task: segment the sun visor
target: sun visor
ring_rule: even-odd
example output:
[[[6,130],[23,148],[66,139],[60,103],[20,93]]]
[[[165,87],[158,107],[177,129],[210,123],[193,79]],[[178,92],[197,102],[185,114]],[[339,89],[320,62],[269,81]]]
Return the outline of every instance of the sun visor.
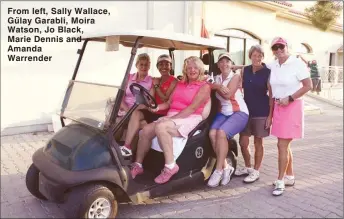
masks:
[[[107,36],[106,39],[106,51],[118,51],[119,49],[119,43],[120,37],[118,36]]]

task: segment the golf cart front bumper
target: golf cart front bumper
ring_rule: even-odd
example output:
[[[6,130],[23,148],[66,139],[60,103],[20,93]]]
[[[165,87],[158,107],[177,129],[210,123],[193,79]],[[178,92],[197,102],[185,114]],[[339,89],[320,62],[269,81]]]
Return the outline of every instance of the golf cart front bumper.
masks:
[[[59,203],[63,203],[65,199],[64,200],[65,195],[66,187],[54,182],[51,180],[50,180],[41,173],[39,175],[39,190],[41,194],[45,196],[48,200]]]
[[[73,171],[65,169],[58,165],[54,158],[44,153],[43,148],[41,148],[34,153],[33,158],[33,162],[40,172],[39,175],[39,190],[48,200],[53,201],[59,203],[63,203],[65,200],[65,196],[68,191],[74,187],[81,185],[88,182],[98,182],[96,181],[108,182],[123,188],[123,184],[122,183],[116,166],[107,166],[94,169],[87,170],[81,171]]]

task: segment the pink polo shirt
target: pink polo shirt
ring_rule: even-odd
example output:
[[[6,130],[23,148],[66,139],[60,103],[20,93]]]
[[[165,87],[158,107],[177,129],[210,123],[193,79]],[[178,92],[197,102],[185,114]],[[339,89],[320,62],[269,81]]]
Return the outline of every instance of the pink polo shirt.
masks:
[[[198,92],[201,87],[207,83],[208,82],[204,81],[193,82],[189,84],[185,82],[179,81],[176,86],[175,91],[173,94],[171,104],[168,113],[179,112],[183,110],[192,103],[194,98]],[[205,106],[207,102],[206,100],[193,114],[194,115],[201,115]]]
[[[137,79],[137,73],[132,73],[134,74],[130,74],[129,77],[127,87],[125,93],[124,101],[130,109],[134,104],[136,99],[135,97],[130,90],[130,88],[129,88],[132,83],[137,83],[136,81]],[[138,84],[142,85],[145,88],[149,91],[151,89],[153,82],[153,80],[151,76],[147,75],[144,79],[145,80],[140,81]]]

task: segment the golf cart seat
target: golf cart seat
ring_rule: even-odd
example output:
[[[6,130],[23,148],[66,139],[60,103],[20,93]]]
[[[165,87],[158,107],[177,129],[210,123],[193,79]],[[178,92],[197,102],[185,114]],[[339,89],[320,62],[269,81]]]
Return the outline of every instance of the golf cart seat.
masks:
[[[192,171],[197,171],[195,167],[203,166],[198,163],[205,163],[209,157],[204,155],[209,153],[211,149],[210,141],[208,136],[210,123],[209,118],[212,103],[211,98],[203,109],[202,115],[203,119],[189,134],[188,138],[180,137],[173,137],[173,152],[175,161],[179,165],[180,169],[178,174],[188,174]],[[162,165],[164,165],[164,157],[156,136],[152,141],[151,149],[147,156],[143,165],[148,165],[150,170],[159,173],[161,170]],[[150,165],[153,162],[149,162],[150,158],[155,160],[155,165]]]

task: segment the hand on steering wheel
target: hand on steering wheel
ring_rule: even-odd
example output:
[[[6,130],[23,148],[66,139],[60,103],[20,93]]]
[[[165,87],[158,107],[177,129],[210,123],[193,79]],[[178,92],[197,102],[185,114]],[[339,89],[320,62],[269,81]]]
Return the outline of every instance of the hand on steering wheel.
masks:
[[[132,83],[129,87],[131,92],[136,98],[136,103],[139,104],[143,104],[148,107],[153,109],[157,108],[157,104],[155,98],[151,96],[151,95],[148,90],[141,85],[137,83]]]

